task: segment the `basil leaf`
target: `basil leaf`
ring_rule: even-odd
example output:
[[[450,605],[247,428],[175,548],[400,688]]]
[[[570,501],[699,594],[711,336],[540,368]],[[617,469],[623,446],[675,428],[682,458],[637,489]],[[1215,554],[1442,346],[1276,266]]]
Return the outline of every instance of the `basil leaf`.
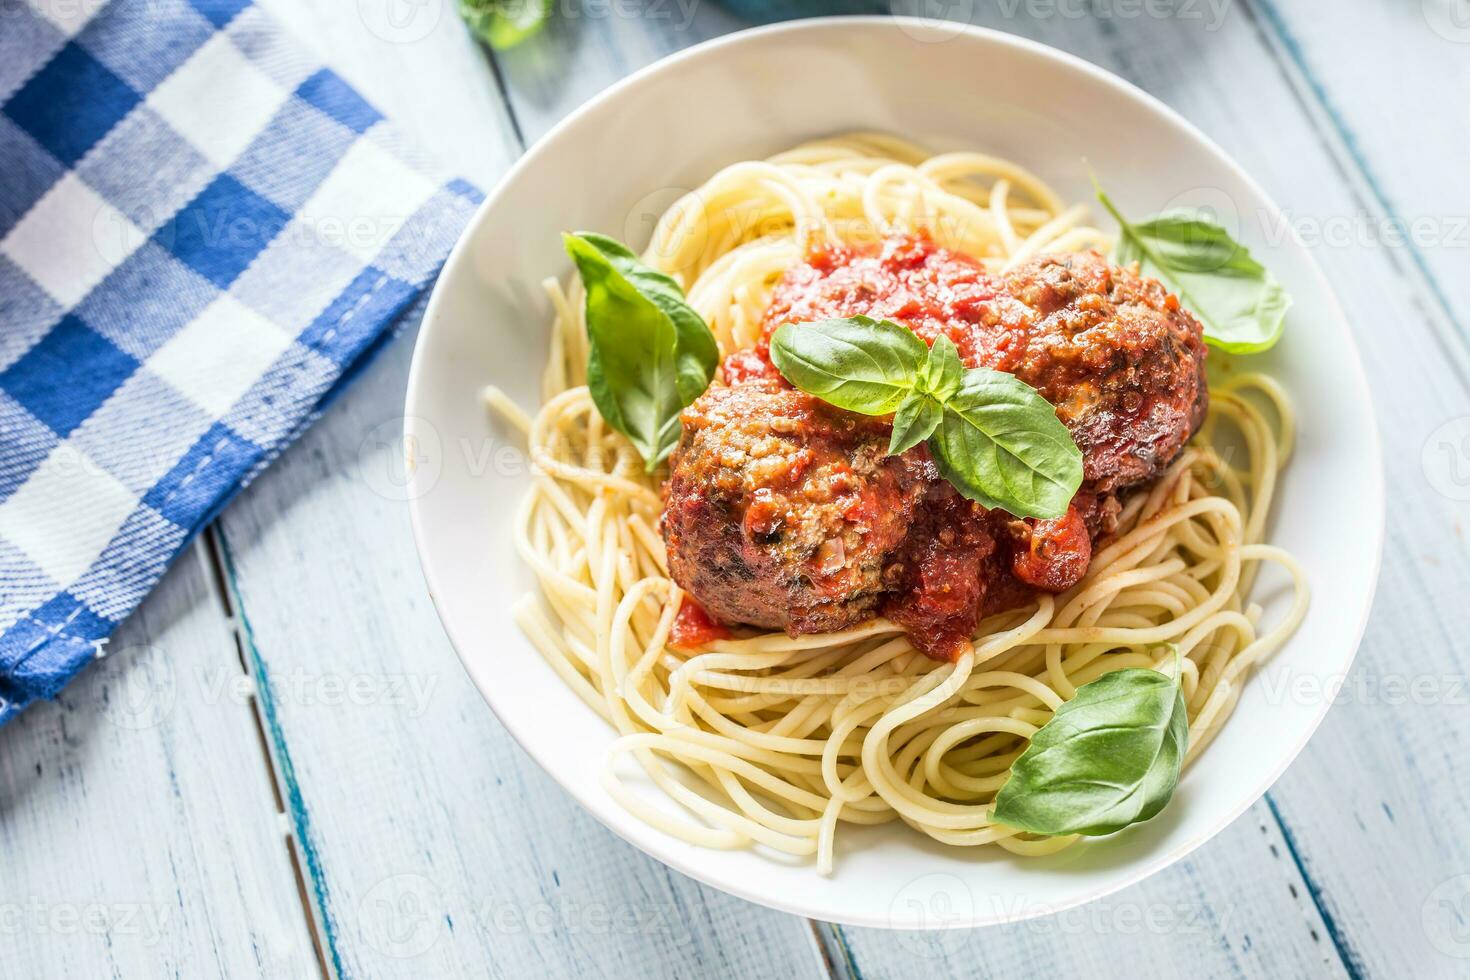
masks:
[[[498,52],[515,46],[537,31],[548,18],[552,9],[552,0],[459,0],[460,14],[471,29]]]
[[[1120,264],[1138,261],[1144,273],[1167,281],[1205,325],[1204,340],[1230,353],[1249,353],[1267,350],[1279,340],[1291,299],[1282,286],[1223,227],[1199,212],[1171,210],[1135,224],[1126,220],[1099,187],[1097,198],[1119,223],[1121,234],[1113,255]]]
[[[910,392],[896,410],[888,454],[895,455],[906,451],[929,437],[941,422],[943,415],[943,406],[931,395],[916,390]]]
[[[784,323],[771,338],[771,359],[789,383],[838,407],[867,415],[895,414],[889,454],[905,451],[926,438],[941,473],[967,498],[1021,517],[1057,518],[1063,516],[1082,479],[1082,456],[1050,404],[1033,389],[1011,375],[983,368],[964,370],[953,342],[941,334],[931,350],[905,326],[857,316],[802,324]]]
[[[994,821],[1021,830],[1042,835],[1104,835],[1157,815],[1169,801],[1175,789],[1188,743],[1188,721],[1179,679],[1148,669],[1129,668],[1111,672],[1081,687],[1032,738],[995,799]]]
[[[674,449],[680,434],[679,411],[705,391],[719,358],[715,341],[707,326],[687,304],[674,280],[643,265],[628,248],[601,235],[563,234],[565,248],[577,266],[586,292],[585,311],[589,339],[588,386],[593,402],[610,426],[630,439],[650,472]]]
[[[671,320],[676,331],[676,365],[680,396],[684,405],[691,403],[707,388],[719,361],[718,346],[712,333],[698,313],[689,306],[682,290],[673,278],[646,265],[625,245],[606,236],[580,231],[576,236],[597,248],[609,264]]]
[[[940,334],[936,338],[920,371],[918,382],[922,389],[931,393],[941,402],[950,399],[959,389],[964,369],[956,347],[947,335]]]
[[[1082,455],[1052,407],[1037,391],[1009,374],[985,368],[965,370],[959,390],[945,403],[942,420],[929,444],[940,471],[964,496],[992,509],[1000,508],[1015,516],[1054,519],[1064,515],[1083,478]]]
[[[770,346],[771,360],[786,379],[795,386],[840,408],[866,415],[884,415],[894,412],[915,385],[918,373],[928,355],[928,347],[908,329],[890,321],[879,322],[864,316],[800,323],[785,323],[773,334]]]

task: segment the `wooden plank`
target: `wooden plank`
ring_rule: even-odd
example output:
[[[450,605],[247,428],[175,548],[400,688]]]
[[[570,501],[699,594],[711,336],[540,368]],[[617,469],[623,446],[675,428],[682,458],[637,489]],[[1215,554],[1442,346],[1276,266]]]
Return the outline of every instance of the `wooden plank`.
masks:
[[[200,548],[193,547],[114,637],[103,660],[89,667],[55,702],[36,704],[0,733],[0,931],[7,976],[67,976],[260,975],[309,977],[319,972],[251,707],[249,685]]]
[[[639,4],[591,3],[579,10],[575,4],[559,4],[557,15],[534,41],[494,55],[517,126],[527,142],[533,142],[558,121],[612,83],[670,53],[751,25],[713,3],[671,2],[646,4],[649,14],[635,17],[619,11],[638,12]]]
[[[1166,16],[1079,15],[1079,5],[993,5],[978,10],[977,22],[1056,45],[1119,73],[1172,104],[1224,145],[1284,205],[1298,232],[1324,231],[1315,252],[1353,319],[1365,358],[1374,371],[1375,399],[1386,442],[1391,513],[1383,585],[1347,698],[1269,798],[1267,834],[1241,836],[1238,825],[1181,866],[1117,900],[1153,892],[1191,894],[1190,876],[1211,902],[1229,903],[1252,882],[1284,874],[1317,908],[1317,920],[1269,905],[1250,941],[1241,939],[1240,970],[1265,970],[1264,951],[1298,947],[1297,961],[1310,962],[1324,933],[1350,974],[1428,962],[1447,975],[1454,965],[1453,917],[1467,890],[1456,873],[1470,867],[1461,814],[1466,813],[1464,730],[1452,721],[1463,694],[1466,619],[1465,502],[1452,497],[1465,444],[1435,430],[1470,413],[1439,293],[1452,288],[1417,275],[1411,258],[1351,235],[1340,241],[1327,230],[1357,221],[1377,228],[1396,220],[1364,186],[1342,135],[1326,125],[1265,18],[1243,4],[1223,8],[1183,3],[1164,8]],[[1464,136],[1434,113],[1405,113],[1399,85],[1383,86],[1381,73],[1363,71],[1360,48],[1367,36],[1350,16],[1334,17],[1327,35],[1319,7],[1296,1],[1288,7],[1318,50],[1325,35],[1341,44],[1313,59],[1360,78],[1354,92],[1376,87],[1377,120],[1394,115],[1423,119],[1411,140],[1381,135],[1400,149],[1382,168],[1395,191],[1425,173],[1424,157],[1437,160],[1421,209],[1450,218],[1463,209],[1464,187],[1452,141]],[[530,48],[501,59],[512,106],[523,130],[533,135],[588,93],[557,82],[554,63]],[[1149,974],[1188,962],[1210,975],[1235,969],[1226,958],[1209,966],[1168,953],[1153,962],[1155,943],[1117,962],[1121,969]],[[1411,73],[1409,90],[1444,92],[1452,54],[1442,46],[1426,56],[1436,69]],[[882,937],[844,930],[861,971],[884,961]],[[640,49],[660,53],[723,28],[697,19],[689,30]],[[602,50],[576,35],[562,44],[585,61]],[[1337,678],[1305,678],[1298,697],[1337,683]],[[1417,680],[1432,703],[1420,704],[1398,689]],[[1455,448],[1458,454],[1424,462],[1426,446]],[[1422,53],[1406,40],[1395,72]],[[1428,265],[1457,258],[1447,250],[1431,255]],[[1433,129],[1445,131],[1438,142],[1420,138]],[[1398,8],[1376,16],[1414,16]],[[613,37],[624,25],[611,23],[604,32]]]
[[[1463,378],[1470,382],[1470,279],[1463,274],[1470,254],[1470,196],[1460,164],[1470,155],[1470,132],[1462,123],[1470,99],[1470,11],[1461,0],[1422,0],[1418,3],[1380,4],[1365,0],[1349,0],[1335,8],[1335,16],[1323,19],[1317,6],[1302,0],[1252,0],[1249,6],[1260,31],[1363,204],[1360,211],[1325,222],[1302,216],[1303,231],[1333,240],[1349,240],[1380,251],[1419,292]]]
[[[402,455],[397,436],[412,337],[404,337],[220,521],[236,600],[248,625],[252,664],[268,693],[268,731],[334,970],[342,976],[721,975],[825,976],[818,945],[802,920],[759,910],[674,874],[615,838],[581,810],[514,745],[469,683],[446,640],[425,592],[392,468]],[[322,0],[294,12],[298,24],[313,29],[363,92],[460,172],[487,187],[511,159],[488,65],[459,32],[452,13],[424,38],[395,44],[342,17],[338,4]]]

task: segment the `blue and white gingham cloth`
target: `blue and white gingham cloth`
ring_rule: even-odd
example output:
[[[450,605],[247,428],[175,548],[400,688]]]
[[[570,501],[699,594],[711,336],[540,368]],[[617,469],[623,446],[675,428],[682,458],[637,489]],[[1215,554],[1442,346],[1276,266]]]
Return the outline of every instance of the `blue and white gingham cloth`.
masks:
[[[481,195],[465,182],[439,178],[398,141],[379,113],[338,76],[305,56],[274,22],[247,0],[11,0],[0,4],[0,702],[0,723],[37,698],[54,696],[150,590],[185,544],[308,423],[425,290]]]

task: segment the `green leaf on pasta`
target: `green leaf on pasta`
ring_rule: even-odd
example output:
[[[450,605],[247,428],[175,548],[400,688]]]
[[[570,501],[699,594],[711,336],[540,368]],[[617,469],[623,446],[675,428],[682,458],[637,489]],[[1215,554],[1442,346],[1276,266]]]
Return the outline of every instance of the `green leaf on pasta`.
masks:
[[[646,265],[625,245],[609,237],[581,231],[576,236],[597,249],[613,269],[620,274],[640,293],[668,317],[676,332],[676,366],[681,399],[686,406],[706,390],[718,364],[719,354],[714,336],[698,313],[689,306],[682,290],[673,278]]]
[[[1176,648],[1174,677],[1149,669],[1132,668],[1113,671],[1082,687],[1034,734],[996,798],[993,816],[995,822],[1040,835],[1104,835],[1159,814],[1174,793],[1188,745],[1188,721],[1178,673],[1178,652]]]
[[[940,334],[931,347],[927,358],[919,373],[918,384],[921,389],[932,394],[941,402],[947,401],[960,389],[964,368],[955,345],[947,336]]]
[[[644,264],[626,246],[607,237],[586,232],[563,235],[565,248],[576,265],[586,293],[585,314],[589,342],[588,387],[595,406],[609,425],[629,438],[651,472],[674,449],[680,434],[679,412],[705,391],[718,363],[718,348],[709,327],[687,303],[676,281]]]
[[[889,454],[901,453],[926,440],[942,475],[968,498],[1020,517],[1056,518],[1064,515],[1082,480],[1082,456],[1054,409],[1039,393],[1012,375],[984,368],[964,369],[953,341],[941,334],[930,349],[912,331],[894,322],[855,317],[782,325],[772,337],[771,359],[789,383],[839,408],[867,415],[894,414]]]
[[[1186,306],[1203,322],[1205,341],[1230,353],[1249,353],[1267,350],[1280,339],[1291,298],[1265,267],[1229,235],[1228,231],[1203,213],[1185,210],[1171,210],[1134,224],[1123,217],[1106,194],[1099,188],[1096,196],[1121,227],[1114,257],[1120,263],[1138,262],[1144,274],[1160,278],[1172,286]]]

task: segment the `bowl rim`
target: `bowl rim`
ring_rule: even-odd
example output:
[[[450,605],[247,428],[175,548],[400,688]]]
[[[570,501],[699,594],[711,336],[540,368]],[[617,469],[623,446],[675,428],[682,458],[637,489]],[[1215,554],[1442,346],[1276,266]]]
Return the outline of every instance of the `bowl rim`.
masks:
[[[579,105],[528,147],[496,183],[462,229],[433,286],[411,361],[404,403],[403,439],[415,439],[420,418],[416,412],[428,369],[425,339],[435,328],[447,281],[456,274],[489,212],[495,208],[522,172],[534,166],[561,134],[629,91],[652,83],[677,66],[726,47],[755,43],[773,36],[856,28],[901,32],[944,32],[1014,49],[1086,74],[1092,82],[1157,114],[1216,159],[1279,217],[1282,212],[1274,200],[1224,149],[1174,109],[1136,85],[1078,56],[1029,39],[973,24],[909,16],[853,15],[799,19],[744,29],[715,37],[662,57],[613,84]],[[524,751],[585,811],[623,840],[662,864],[706,885],[764,907],[812,919],[868,928],[941,930],[1007,924],[1060,912],[1102,899],[1166,869],[1218,835],[1258,802],[1298,757],[1331,708],[1333,699],[1323,699],[1296,745],[1233,808],[1210,820],[1207,828],[1168,851],[1151,855],[1104,885],[1043,907],[1028,903],[1019,911],[974,914],[941,922],[900,922],[817,907],[783,895],[765,894],[718,877],[652,841],[634,840],[604,816],[583,787],[567,784],[527,732],[518,730],[477,682],[469,660],[471,645],[440,604],[442,574],[434,566],[423,518],[426,494],[408,493],[408,506],[415,547],[433,606],[463,668],[491,711]],[[1369,430],[1358,433],[1370,462],[1371,483],[1357,490],[1368,495],[1373,521],[1370,531],[1372,564],[1369,585],[1342,668],[1345,674],[1356,660],[1379,585],[1386,521],[1385,484],[1380,426],[1369,400]],[[1344,326],[1356,388],[1372,397],[1367,374],[1345,310],[1313,254],[1293,232],[1291,241],[1304,260],[1304,268],[1327,299],[1329,315]]]

